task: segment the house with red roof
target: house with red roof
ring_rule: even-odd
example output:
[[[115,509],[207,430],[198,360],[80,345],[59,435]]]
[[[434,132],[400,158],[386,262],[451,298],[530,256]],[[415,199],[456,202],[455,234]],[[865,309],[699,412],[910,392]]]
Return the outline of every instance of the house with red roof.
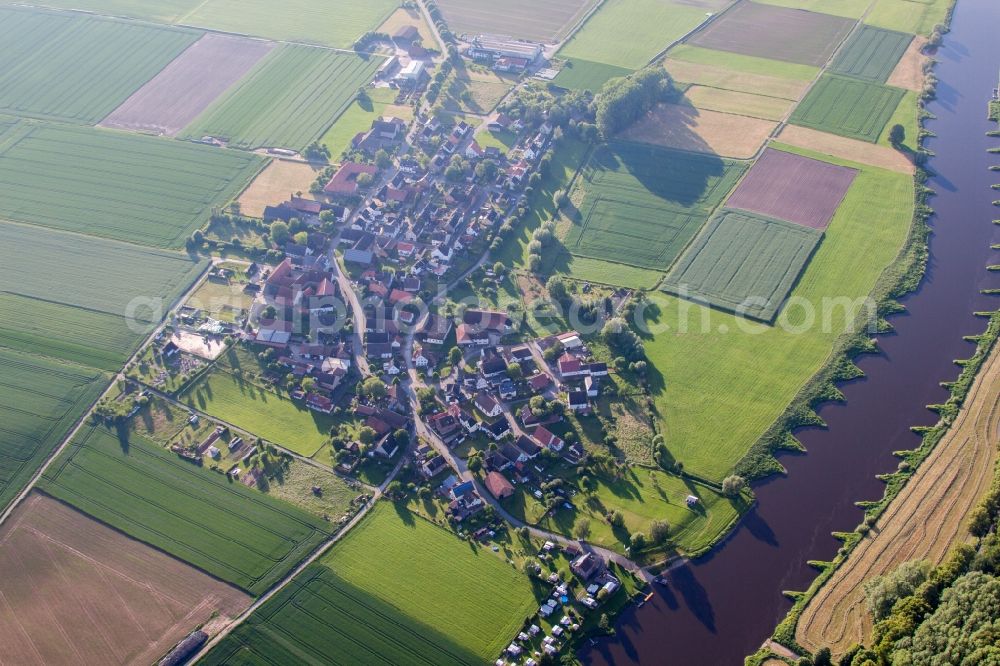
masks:
[[[324,193],[331,195],[338,195],[347,196],[357,194],[359,187],[356,179],[362,174],[368,174],[374,178],[378,174],[378,169],[374,165],[370,165],[353,162],[345,162],[341,166],[324,187]]]

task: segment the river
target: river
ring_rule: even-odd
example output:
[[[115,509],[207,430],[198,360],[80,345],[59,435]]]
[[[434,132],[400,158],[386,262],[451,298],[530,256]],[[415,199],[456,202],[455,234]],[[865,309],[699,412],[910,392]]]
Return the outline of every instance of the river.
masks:
[[[891,451],[916,447],[918,440],[908,427],[933,423],[937,417],[924,406],[945,401],[947,393],[937,382],[956,379],[959,369],[952,360],[969,356],[975,348],[961,336],[983,332],[986,322],[971,313],[998,307],[995,298],[979,294],[980,288],[1000,287],[1000,280],[984,268],[997,260],[989,245],[1000,241],[1000,227],[990,223],[999,217],[989,185],[1000,178],[986,168],[998,162],[985,148],[998,143],[984,134],[997,126],[986,120],[986,106],[1000,66],[1000,3],[995,0],[958,0],[951,30],[937,54],[938,97],[927,107],[936,117],[925,125],[938,135],[925,143],[936,154],[928,164],[938,174],[929,184],[939,194],[930,201],[935,210],[929,267],[919,290],[903,300],[909,312],[892,318],[896,333],[880,337],[881,354],[862,357],[858,363],[868,376],[842,386],[847,403],[825,405],[819,412],[829,427],[797,432],[809,453],[781,456],[789,475],[766,480],[754,488],[759,502],[727,540],[708,555],[669,573],[669,587],[657,586],[654,600],[623,615],[615,639],[602,641],[580,654],[586,664],[675,664],[683,666],[737,664],[760,646],[792,605],[781,590],[805,590],[816,575],[806,560],[831,560],[840,544],[830,532],[853,529],[863,515],[853,502],[881,498],[884,486],[874,475],[893,470],[898,462]]]

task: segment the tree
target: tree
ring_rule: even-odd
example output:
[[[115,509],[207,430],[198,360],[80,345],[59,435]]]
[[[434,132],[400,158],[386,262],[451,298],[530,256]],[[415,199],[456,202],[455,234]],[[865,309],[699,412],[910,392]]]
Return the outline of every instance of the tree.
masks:
[[[612,510],[607,516],[607,520],[609,524],[613,527],[618,528],[622,528],[624,525],[624,516],[617,510]]]
[[[308,233],[305,231],[301,231],[296,233],[293,238],[295,243],[303,246],[308,244]]]
[[[288,242],[290,235],[288,224],[281,220],[277,220],[272,222],[269,229],[269,234],[271,239],[276,245],[281,246],[285,245]]]
[[[475,168],[475,176],[482,181],[487,182],[494,180],[497,175],[499,170],[496,162],[491,159],[485,159],[477,164]]]
[[[574,534],[578,540],[584,541],[589,538],[591,531],[591,524],[589,520],[585,518],[578,521],[574,529]]]
[[[379,149],[374,156],[375,165],[380,169],[387,169],[391,167],[393,163],[391,155],[385,149]]]
[[[902,145],[905,140],[905,129],[903,125],[897,123],[892,126],[890,130],[889,137],[890,144],[897,149]]]
[[[602,632],[607,633],[611,633],[611,626],[609,616],[605,613],[603,613],[600,618],[599,623],[599,628]]]
[[[666,521],[660,520],[654,520],[650,525],[649,531],[652,542],[658,545],[662,545],[666,543],[669,537],[670,526]]]
[[[315,378],[311,377],[307,377],[302,380],[301,385],[302,390],[308,393],[308,392],[312,391],[315,386],[316,382]]]
[[[813,666],[832,666],[832,658],[830,649],[827,647],[819,648],[814,655],[813,662]]]
[[[931,566],[929,562],[921,560],[904,563],[890,573],[871,579],[865,583],[864,590],[869,611],[876,621],[881,620],[888,616],[897,600],[912,594],[920,584],[927,580],[931,570]]]
[[[363,381],[362,388],[364,395],[374,399],[380,399],[386,396],[387,392],[387,387],[381,380],[376,377],[369,377]]]
[[[377,437],[377,432],[369,426],[364,426],[359,430],[358,437],[360,442],[367,445],[375,441]]]
[[[647,546],[647,537],[641,532],[636,532],[630,536],[630,552],[636,552],[641,551]]]
[[[374,178],[372,174],[368,173],[359,173],[355,179],[358,187],[363,188],[367,188],[374,182]]]
[[[523,372],[520,364],[516,362],[511,362],[508,366],[506,371],[507,375],[510,379],[515,381],[520,380],[523,376]]]
[[[277,315],[277,311],[274,306],[268,305],[270,306],[265,307],[261,314],[261,317],[266,320],[271,320],[275,319]]]
[[[408,443],[410,438],[409,432],[406,430],[401,428],[396,430],[393,434],[393,439],[397,445],[402,446]]]
[[[450,364],[454,366],[458,364],[462,360],[463,356],[462,351],[459,347],[453,347],[449,352],[448,359]]]
[[[480,452],[475,452],[468,457],[467,463],[469,470],[475,473],[479,473],[482,469],[483,465]]]
[[[727,497],[731,498],[735,498],[739,496],[741,492],[746,486],[746,482],[744,478],[738,475],[730,475],[723,480],[722,487],[723,494]]]
[[[598,98],[596,112],[596,122],[599,132],[605,139],[609,139],[644,116],[659,102],[674,91],[669,75],[662,67],[652,66],[629,76],[614,78],[605,83]]]

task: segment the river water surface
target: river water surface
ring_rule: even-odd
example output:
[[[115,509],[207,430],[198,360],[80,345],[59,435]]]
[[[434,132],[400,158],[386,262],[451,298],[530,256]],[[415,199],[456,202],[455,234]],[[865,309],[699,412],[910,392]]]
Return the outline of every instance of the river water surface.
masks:
[[[939,194],[930,200],[935,210],[929,269],[918,291],[903,300],[909,313],[893,318],[896,334],[880,337],[881,354],[858,360],[867,377],[842,386],[848,402],[828,405],[819,410],[829,429],[807,429],[797,433],[809,453],[781,456],[789,474],[754,487],[759,502],[725,543],[703,558],[669,573],[669,587],[656,585],[656,597],[642,608],[628,611],[621,620],[615,640],[601,642],[580,654],[587,664],[675,664],[683,666],[737,664],[759,647],[792,605],[781,590],[805,590],[816,575],[806,560],[831,560],[840,544],[829,533],[853,528],[863,518],[854,501],[879,499],[885,487],[874,476],[894,469],[898,461],[890,452],[915,447],[920,442],[908,427],[933,423],[937,418],[924,407],[948,399],[938,381],[955,379],[959,371],[952,360],[969,356],[974,348],[961,337],[982,332],[986,322],[971,313],[998,307],[995,298],[981,295],[979,289],[1000,286],[1000,281],[984,269],[997,260],[989,245],[1000,241],[1000,228],[990,223],[997,215],[989,185],[1000,178],[986,168],[997,160],[985,150],[999,140],[984,136],[997,125],[986,120],[987,101],[997,83],[1000,53],[1000,3],[996,0],[958,0],[950,34],[937,54],[938,98],[927,107],[936,117],[925,125],[938,135],[925,144],[936,153],[929,165],[937,174],[929,184]]]

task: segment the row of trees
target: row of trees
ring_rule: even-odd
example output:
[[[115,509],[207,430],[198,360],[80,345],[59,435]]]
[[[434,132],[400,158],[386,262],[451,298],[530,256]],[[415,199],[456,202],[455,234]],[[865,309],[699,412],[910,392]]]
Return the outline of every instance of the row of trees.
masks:
[[[668,98],[675,92],[669,75],[663,67],[652,66],[628,76],[611,79],[602,88],[598,97],[596,107],[596,125],[602,137],[609,139],[628,127],[644,116],[658,103]]]

